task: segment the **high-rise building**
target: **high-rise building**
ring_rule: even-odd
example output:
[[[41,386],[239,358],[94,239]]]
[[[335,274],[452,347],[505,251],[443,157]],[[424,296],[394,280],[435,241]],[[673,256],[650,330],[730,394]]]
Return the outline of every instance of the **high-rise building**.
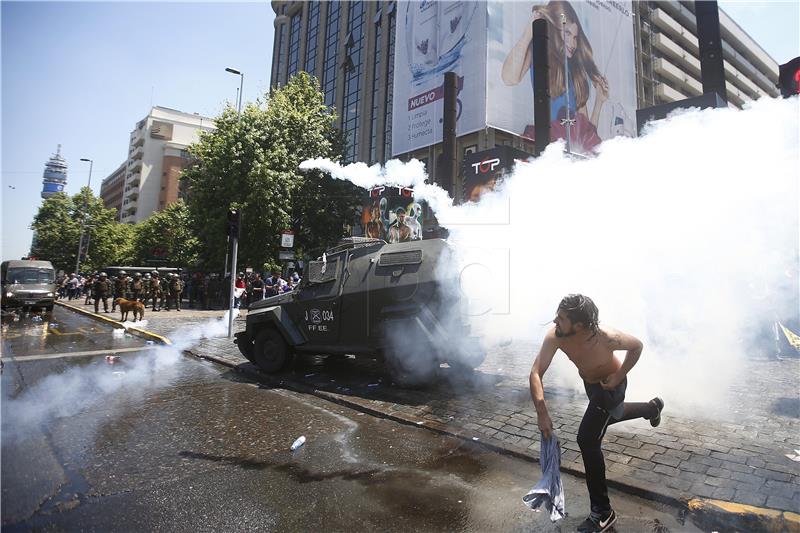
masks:
[[[348,140],[347,161],[380,162],[395,157],[420,159],[427,164],[429,173],[435,175],[442,142],[414,143],[392,143],[392,136],[420,136],[424,121],[412,122],[412,108],[418,104],[423,115],[429,102],[442,98],[437,86],[424,86],[422,73],[433,57],[429,71],[435,74],[448,67],[446,49],[458,50],[464,62],[501,64],[513,41],[504,40],[504,51],[491,45],[497,42],[497,27],[530,24],[531,9],[545,3],[532,1],[523,8],[508,6],[519,2],[478,2],[485,18],[492,24],[472,24],[468,33],[461,33],[482,46],[476,55],[467,58],[463,40],[448,38],[447,32],[463,25],[475,2],[396,2],[392,0],[317,1],[273,0],[275,35],[271,74],[272,86],[282,86],[294,74],[302,69],[318,77],[327,104],[337,108],[339,125]],[[604,130],[600,136],[635,132],[635,109],[666,103],[701,94],[700,63],[693,1],[619,1],[611,2],[572,2],[577,9],[617,12],[618,25],[591,29],[605,41],[607,60],[598,66],[603,72],[628,69],[623,75],[631,80],[625,107],[605,105]],[[728,103],[740,107],[746,102],[763,96],[777,96],[778,64],[721,9],[719,15]],[[505,145],[533,154],[533,143],[525,125],[531,123],[527,117],[509,117],[517,122],[517,129],[492,127],[488,121],[457,138],[458,166],[462,164],[464,155]],[[486,93],[501,84],[494,79],[487,80],[484,72],[485,91],[481,105],[504,106],[503,99]],[[395,86],[395,70],[413,82],[406,87]],[[441,115],[434,115],[426,127],[441,132]],[[628,54],[623,67],[613,65],[622,53]],[[513,83],[530,85],[527,73]],[[515,8],[526,12],[520,16],[508,16]],[[615,35],[627,37],[625,49]],[[428,15],[432,4],[439,14]],[[404,118],[397,115],[398,110],[408,112]],[[396,57],[403,57],[403,64],[395,64]],[[473,112],[469,105],[458,112]],[[508,114],[524,113],[513,108]],[[396,96],[404,102],[392,102]]]
[[[633,2],[633,8],[637,50],[637,90],[640,107],[644,107],[671,102],[702,94],[699,50],[694,2],[660,1]],[[719,17],[724,64],[725,80],[728,102],[740,108],[745,102],[765,96],[776,97],[779,93],[777,88],[778,64],[720,8]]]
[[[115,171],[106,178],[102,180],[100,193],[100,197],[104,203],[104,207],[117,210],[117,219],[121,221],[122,211],[123,194],[125,185],[125,179],[127,172],[127,161],[121,164]]]
[[[345,2],[309,1],[273,1],[272,6],[276,14],[271,78],[273,86],[283,86],[291,76],[301,70],[311,73],[319,79],[326,103],[338,109],[339,125],[348,139],[347,158],[351,161],[383,161],[391,157],[392,72],[396,18],[396,5],[394,1],[370,1],[358,0]]]
[[[214,130],[213,119],[196,114],[187,113],[163,107],[157,106],[152,108],[149,114],[137,123],[130,136],[127,161],[102,181],[101,194],[107,207],[117,207],[119,200],[117,196],[120,183],[122,188],[120,221],[128,223],[138,223],[180,198],[180,174],[189,163],[187,147],[198,140],[200,132]],[[103,195],[103,187],[107,194]]]
[[[46,199],[56,193],[63,192],[67,181],[67,163],[60,153],[61,146],[59,143],[56,154],[53,154],[45,165],[45,169],[43,175],[43,185],[41,197]]]

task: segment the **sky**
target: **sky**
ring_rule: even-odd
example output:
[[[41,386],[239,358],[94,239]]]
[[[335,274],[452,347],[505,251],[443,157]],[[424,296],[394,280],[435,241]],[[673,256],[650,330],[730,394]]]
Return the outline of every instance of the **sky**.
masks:
[[[17,258],[27,254],[33,232],[28,228],[41,202],[40,195],[44,165],[59,143],[69,166],[66,193],[75,194],[89,179],[89,164],[81,162],[81,158],[93,159],[92,188],[99,195],[100,182],[126,159],[130,130],[147,114],[152,104],[213,117],[222,109],[226,100],[235,100],[239,77],[223,71],[228,66],[244,72],[244,102],[263,94],[268,87],[272,53],[274,12],[266,0],[255,3],[213,2],[4,2],[0,3],[2,134],[2,221],[2,259]],[[800,55],[800,3],[794,0],[782,2],[722,1],[721,7],[780,64]]]
[[[136,123],[147,115],[152,104],[213,117],[219,113],[227,100],[234,101],[240,78],[223,70],[228,66],[244,72],[244,103],[264,94],[269,84],[274,28],[274,13],[268,1],[246,3],[1,2],[2,46],[2,259],[17,259],[28,252],[32,235],[29,226],[42,201],[40,195],[44,165],[60,143],[69,167],[66,193],[75,194],[89,179],[89,163],[80,162],[81,157],[94,160],[90,186],[99,195],[100,183],[127,158],[129,136]]]

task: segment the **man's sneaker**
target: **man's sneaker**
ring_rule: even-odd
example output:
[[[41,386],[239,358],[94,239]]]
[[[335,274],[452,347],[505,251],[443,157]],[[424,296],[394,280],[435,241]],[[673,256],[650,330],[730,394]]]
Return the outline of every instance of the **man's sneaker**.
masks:
[[[594,517],[590,515],[583,523],[578,526],[577,531],[581,533],[601,533],[609,530],[617,520],[616,514],[612,509],[606,514],[599,517]]]
[[[664,403],[662,399],[658,397],[654,397],[649,403],[653,405],[657,409],[657,413],[654,417],[650,418],[650,423],[652,427],[658,427],[661,421],[661,413],[664,407]]]

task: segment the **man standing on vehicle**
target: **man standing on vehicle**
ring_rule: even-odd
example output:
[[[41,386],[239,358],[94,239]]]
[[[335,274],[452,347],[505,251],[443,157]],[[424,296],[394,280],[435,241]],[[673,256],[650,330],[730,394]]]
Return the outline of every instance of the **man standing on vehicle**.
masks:
[[[654,428],[660,424],[663,401],[657,397],[647,402],[638,403],[624,402],[628,374],[640,357],[643,346],[639,339],[609,327],[600,327],[598,323],[598,309],[589,297],[572,293],[561,300],[554,320],[555,326],[548,331],[530,373],[531,396],[537,412],[539,429],[546,440],[552,437],[553,424],[545,404],[542,378],[558,349],[562,350],[579,370],[589,402],[578,431],[577,440],[583,459],[591,506],[591,515],[578,527],[578,531],[595,533],[607,531],[617,519],[609,501],[604,460],[601,445],[607,426],[621,421],[639,418],[648,419]],[[614,355],[615,350],[626,350],[624,361],[620,362]]]

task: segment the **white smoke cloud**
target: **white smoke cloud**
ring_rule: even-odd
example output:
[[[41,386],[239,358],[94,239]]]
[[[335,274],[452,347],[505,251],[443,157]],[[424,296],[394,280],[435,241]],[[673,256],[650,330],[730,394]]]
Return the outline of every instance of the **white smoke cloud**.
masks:
[[[102,402],[107,410],[113,408],[118,399],[122,402],[130,402],[131,396],[141,396],[156,389],[168,386],[182,373],[178,363],[185,357],[181,354],[202,339],[227,335],[227,311],[224,317],[181,329],[171,334],[172,345],[160,345],[140,356],[134,357],[124,355],[119,357],[113,365],[96,358],[90,366],[72,366],[62,373],[51,374],[22,390],[18,396],[7,386],[4,391],[2,430],[4,439],[24,436],[27,431],[34,430],[55,419],[75,416]]]
[[[673,409],[724,408],[745,359],[767,355],[772,348],[763,333],[774,319],[797,316],[799,129],[798,99],[778,100],[763,98],[744,109],[686,110],[648,127],[642,138],[618,138],[604,142],[598,157],[576,162],[562,155],[563,144],[552,144],[540,158],[519,166],[497,191],[483,197],[479,204],[454,205],[441,188],[425,183],[420,162],[389,161],[384,168],[359,163],[343,167],[328,161],[306,161],[301,168],[320,168],[364,187],[380,184],[414,185],[416,198],[428,201],[440,222],[450,230],[449,241],[460,251],[462,289],[472,298],[474,327],[491,343],[514,338],[512,349],[504,349],[522,367],[529,366],[536,354],[531,350],[542,338],[563,295],[578,292],[591,296],[599,307],[601,322],[642,338],[646,347],[637,367],[629,374],[628,398],[633,401],[661,394]],[[580,380],[562,355],[544,380],[580,387]]]

